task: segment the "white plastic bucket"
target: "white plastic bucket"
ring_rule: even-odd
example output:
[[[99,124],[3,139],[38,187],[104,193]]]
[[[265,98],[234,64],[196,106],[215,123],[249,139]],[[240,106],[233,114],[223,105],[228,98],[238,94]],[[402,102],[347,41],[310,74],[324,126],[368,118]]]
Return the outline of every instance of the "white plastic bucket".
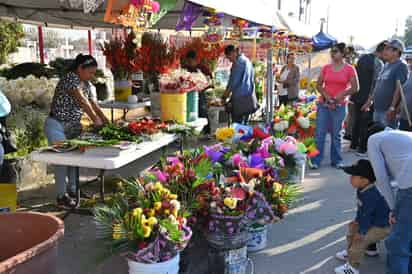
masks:
[[[160,92],[152,92],[150,93],[151,107],[151,113],[152,117],[157,118],[159,118],[161,115],[161,111],[160,96]]]
[[[179,266],[180,256],[178,253],[175,257],[170,260],[164,262],[151,264],[147,264],[141,263],[127,259],[129,268],[129,274],[178,274],[179,272]]]
[[[297,162],[297,171],[296,175],[291,176],[290,179],[293,183],[302,184],[304,183],[306,167],[306,156],[305,158],[299,159]]]
[[[220,109],[218,108],[211,108],[213,107],[209,108],[208,115],[210,125],[210,132],[214,134],[219,127],[219,119]]]
[[[265,226],[260,226],[255,228],[251,227],[248,232],[249,237],[247,245],[247,248],[248,252],[256,252],[266,248],[267,244],[267,225],[263,225]]]

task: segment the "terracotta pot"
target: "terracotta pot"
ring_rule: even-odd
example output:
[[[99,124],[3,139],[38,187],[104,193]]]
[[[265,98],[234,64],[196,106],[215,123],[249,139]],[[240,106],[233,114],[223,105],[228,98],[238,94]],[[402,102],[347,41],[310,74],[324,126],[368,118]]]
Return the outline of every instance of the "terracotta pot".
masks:
[[[29,273],[36,274],[57,274],[57,240],[64,235],[64,223],[59,219],[50,215],[35,213],[6,213],[0,215],[0,247],[0,273],[7,274],[25,274]]]

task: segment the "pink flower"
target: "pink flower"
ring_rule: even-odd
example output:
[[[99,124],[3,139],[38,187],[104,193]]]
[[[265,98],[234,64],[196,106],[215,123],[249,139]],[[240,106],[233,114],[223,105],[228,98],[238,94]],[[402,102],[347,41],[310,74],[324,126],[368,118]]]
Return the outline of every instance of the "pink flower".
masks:
[[[160,10],[160,6],[159,2],[155,1],[153,1],[152,4],[152,12],[154,13],[158,13]]]
[[[281,153],[285,153],[287,155],[292,155],[296,153],[297,151],[297,147],[296,145],[291,143],[286,142],[280,146],[280,151]]]

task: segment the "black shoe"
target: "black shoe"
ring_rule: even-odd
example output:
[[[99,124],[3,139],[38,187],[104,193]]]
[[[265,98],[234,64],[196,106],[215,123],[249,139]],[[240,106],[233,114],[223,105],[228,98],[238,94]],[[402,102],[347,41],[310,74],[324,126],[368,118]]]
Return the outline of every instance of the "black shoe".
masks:
[[[343,139],[348,141],[352,141],[352,136],[346,135],[345,136],[344,134]]]
[[[370,257],[375,257],[379,255],[378,248],[377,250],[377,245],[376,243],[374,244],[369,245],[366,251],[365,252],[366,255]]]
[[[62,196],[58,197],[57,198],[57,206],[62,207],[68,207],[72,208],[76,206],[76,203],[74,199],[72,199],[67,193]]]

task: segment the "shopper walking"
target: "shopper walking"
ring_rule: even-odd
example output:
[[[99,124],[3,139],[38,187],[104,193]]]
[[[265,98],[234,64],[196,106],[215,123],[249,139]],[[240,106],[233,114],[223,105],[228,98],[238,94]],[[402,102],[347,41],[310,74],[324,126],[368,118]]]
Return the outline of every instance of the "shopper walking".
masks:
[[[321,95],[317,110],[317,115],[315,139],[319,153],[313,160],[312,168],[317,169],[320,165],[323,159],[326,134],[331,131],[331,160],[332,166],[339,168],[343,168],[343,161],[341,155],[341,136],[342,124],[345,117],[345,98],[350,95],[355,94],[358,90],[359,85],[357,75],[354,67],[344,62],[345,43],[339,43],[332,48],[331,53],[332,63],[323,67],[318,80],[317,88]]]
[[[250,115],[256,112],[258,108],[257,98],[255,93],[254,74],[254,69],[252,64],[246,56],[240,53],[239,49],[232,45],[228,45],[224,50],[226,58],[232,62],[232,66],[229,80],[227,88],[223,96],[223,101],[230,97],[231,105],[230,110],[232,118],[232,122],[244,124],[248,124]]]
[[[388,252],[387,261],[388,274],[408,274],[412,273],[412,213],[411,215],[412,201],[412,133],[398,130],[391,130],[389,129],[371,136],[368,141],[368,155],[376,176],[376,186],[386,200],[391,211],[390,220],[392,227],[390,236],[386,239],[386,247]],[[391,185],[391,180],[395,180],[398,184],[399,189],[396,194]]]
[[[373,118],[375,122],[379,122],[392,128],[398,128],[398,120],[396,116],[396,111],[400,101],[400,91],[397,82],[400,81],[403,85],[408,77],[408,67],[400,58],[404,50],[404,46],[402,42],[396,39],[390,41],[385,44],[385,48],[383,54],[384,60],[386,63],[381,74],[379,76],[376,82],[376,85],[373,96],[374,116]],[[368,102],[368,106],[372,105],[372,98]]]
[[[70,72],[60,80],[56,87],[55,93],[51,105],[50,115],[45,122],[45,132],[49,142],[51,145],[67,139],[77,138],[80,135],[82,130],[81,120],[84,111],[92,121],[96,127],[100,127],[109,122],[98,105],[96,95],[92,92],[90,80],[94,77],[97,67],[97,62],[92,56],[79,54],[76,58]],[[76,178],[75,169],[64,166],[55,166],[54,171],[57,194],[57,204],[60,206],[74,206],[75,182]]]
[[[299,91],[300,74],[300,70],[296,63],[296,57],[295,53],[289,53],[287,56],[287,64],[282,67],[278,81],[279,85],[279,99],[280,105],[285,105],[298,99]]]
[[[352,140],[350,148],[353,150],[357,150],[359,156],[366,156],[367,146],[367,139],[368,127],[373,119],[373,113],[368,103],[368,98],[373,96],[373,91],[376,81],[382,70],[384,65],[382,61],[384,48],[385,48],[385,42],[381,42],[377,47],[374,53],[364,55],[360,57],[357,63],[356,69],[359,79],[359,92],[352,96],[350,100],[353,107],[353,119],[354,123],[352,129]]]

